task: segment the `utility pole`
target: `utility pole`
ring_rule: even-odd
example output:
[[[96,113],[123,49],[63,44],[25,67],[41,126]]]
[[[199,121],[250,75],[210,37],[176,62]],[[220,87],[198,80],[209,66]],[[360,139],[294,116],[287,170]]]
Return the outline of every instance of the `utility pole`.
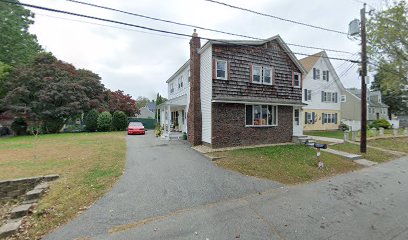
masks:
[[[361,10],[361,44],[362,48],[361,57],[361,62],[362,66],[361,71],[361,129],[360,150],[361,153],[366,153],[367,127],[367,85],[366,81],[367,75],[367,51],[366,28],[366,5],[364,2],[364,6]]]

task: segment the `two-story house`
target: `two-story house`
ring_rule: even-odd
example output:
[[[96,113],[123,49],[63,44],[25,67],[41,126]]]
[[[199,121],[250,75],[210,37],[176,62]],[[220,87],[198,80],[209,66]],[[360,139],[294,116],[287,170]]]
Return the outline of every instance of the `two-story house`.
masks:
[[[299,60],[302,64],[307,72],[303,85],[303,102],[308,105],[303,108],[304,116],[303,126],[305,131],[312,130],[333,130],[338,129],[341,117],[341,102],[345,98],[341,95],[344,91],[344,87],[339,78],[325,51],[323,51]]]
[[[302,135],[302,126],[301,122],[302,110],[302,77],[305,72],[303,67],[279,35],[265,40],[211,40],[202,46],[198,35],[194,32],[190,44],[190,58],[167,82],[169,89],[168,101],[160,106],[161,116],[160,122],[167,132],[176,125],[188,134],[188,140],[193,145],[205,144],[214,148],[233,146],[280,143],[291,142],[294,135]]]

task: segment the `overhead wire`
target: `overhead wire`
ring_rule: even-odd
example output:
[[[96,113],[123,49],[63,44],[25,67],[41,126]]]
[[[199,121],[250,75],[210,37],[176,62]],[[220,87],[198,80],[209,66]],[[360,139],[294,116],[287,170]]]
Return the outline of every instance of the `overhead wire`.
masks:
[[[208,31],[224,34],[234,36],[246,38],[256,40],[266,40],[258,37],[254,37],[242,34],[233,33],[221,30],[214,29],[190,24],[173,21],[149,16],[136,13],[118,9],[109,7],[81,1],[75,0],[65,0],[65,1],[74,3],[93,7],[107,10],[121,13],[134,16],[148,19],[177,25],[181,26],[190,27],[203,30]],[[351,52],[347,51],[332,49],[328,48],[324,48],[309,46],[299,44],[291,43],[286,43],[287,45],[318,50],[322,50],[340,53],[343,53],[352,54]]]
[[[163,33],[173,35],[179,36],[192,37],[188,34],[180,33],[171,31],[153,28],[140,25],[133,24],[109,19],[98,17],[77,13],[56,9],[40,6],[29,4],[22,3],[18,2],[13,2],[5,0],[0,0],[0,2],[3,2],[18,5],[29,7],[42,10],[59,13],[69,15],[85,18],[107,22],[127,26],[138,28],[155,32]],[[236,46],[251,47],[251,45],[247,44],[238,44],[227,40],[223,40],[215,39],[204,37],[199,37],[202,39]],[[327,57],[328,59],[344,61],[352,61],[345,58],[337,57]],[[290,53],[300,55],[308,56],[311,54],[290,51],[292,52],[283,51],[290,54]],[[273,51],[273,49],[268,49],[268,51]]]

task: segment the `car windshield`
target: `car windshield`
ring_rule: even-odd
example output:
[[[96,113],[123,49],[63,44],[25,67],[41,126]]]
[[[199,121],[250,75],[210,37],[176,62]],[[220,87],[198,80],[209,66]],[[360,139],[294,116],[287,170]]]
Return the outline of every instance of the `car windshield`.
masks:
[[[143,127],[143,124],[140,122],[132,122],[128,124],[130,125],[128,126],[135,127]]]

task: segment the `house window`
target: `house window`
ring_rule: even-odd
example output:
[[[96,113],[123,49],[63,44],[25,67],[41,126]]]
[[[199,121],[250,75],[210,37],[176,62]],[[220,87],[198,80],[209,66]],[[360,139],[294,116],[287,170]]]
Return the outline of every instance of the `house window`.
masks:
[[[315,112],[305,112],[305,124],[314,124],[315,122],[315,116],[316,118]]]
[[[216,63],[216,78],[218,79],[222,79],[226,80],[227,78],[227,61],[221,60],[217,60]]]
[[[337,124],[337,113],[323,113],[322,116],[322,120],[323,124],[332,123]]]
[[[312,94],[312,90],[304,89],[304,97],[305,101],[311,101]]]
[[[329,81],[329,71],[322,71],[323,75],[322,74],[322,79],[326,81]]]
[[[170,85],[170,93],[174,93],[174,84],[173,81]]]
[[[246,126],[276,126],[277,124],[277,116],[278,112],[277,111],[278,107],[277,106],[269,105],[246,105]]]
[[[346,95],[341,95],[340,100],[340,102],[346,102]]]
[[[262,67],[258,66],[252,66],[252,81],[255,83],[261,83],[262,69]]]
[[[272,85],[272,69],[267,67],[263,67],[263,83],[268,85]]]
[[[295,73],[294,71],[293,76],[293,86],[299,88],[301,87],[301,74],[299,73]]]
[[[326,92],[322,91],[322,102],[333,103],[337,103],[338,101],[338,96],[337,92]]]
[[[320,79],[320,70],[315,68],[313,68],[313,79],[318,80]]]
[[[178,89],[183,88],[183,78],[181,75],[178,79]]]

